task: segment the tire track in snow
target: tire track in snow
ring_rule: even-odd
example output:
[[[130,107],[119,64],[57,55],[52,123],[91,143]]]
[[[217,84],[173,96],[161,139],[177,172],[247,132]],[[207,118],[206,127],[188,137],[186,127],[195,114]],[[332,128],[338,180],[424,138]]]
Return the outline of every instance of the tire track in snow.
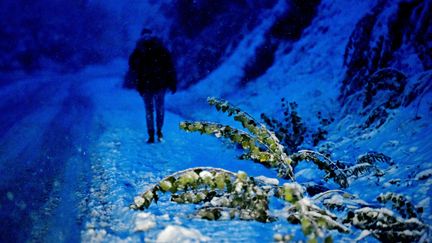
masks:
[[[43,241],[49,229],[49,223],[55,209],[61,202],[60,194],[64,181],[63,177],[66,161],[74,154],[78,154],[76,142],[81,142],[85,140],[85,133],[74,131],[74,128],[84,128],[91,113],[86,112],[90,106],[88,99],[73,92],[72,80],[60,80],[56,82],[50,82],[47,87],[36,89],[36,93],[28,93],[31,104],[20,109],[5,106],[9,111],[17,113],[12,115],[17,121],[2,138],[0,147],[2,151],[1,165],[2,171],[8,171],[1,179],[0,189],[1,193],[0,205],[2,210],[2,216],[8,223],[2,225],[0,234],[3,239],[0,241]],[[75,138],[74,135],[81,136],[81,140]],[[9,105],[14,106],[12,101]]]
[[[14,115],[17,119],[14,123],[0,139],[0,152],[2,155],[0,159],[0,170],[2,175],[0,179],[0,211],[1,217],[5,222],[0,229],[0,241],[22,241],[26,240],[30,232],[32,225],[30,217],[32,210],[39,207],[40,203],[33,200],[36,195],[40,196],[46,192],[44,188],[39,187],[36,185],[39,179],[43,177],[43,167],[39,166],[39,161],[44,159],[40,152],[43,147],[43,140],[41,139],[49,128],[49,124],[56,115],[60,108],[57,104],[67,95],[67,87],[69,86],[64,83],[52,83],[52,87],[31,89],[28,94],[25,89],[25,96],[43,99],[41,101],[50,104],[49,106],[24,106],[13,107],[17,104],[11,101],[2,106],[3,111],[7,110],[12,118]],[[59,90],[56,95],[52,95],[53,90]]]
[[[33,114],[50,105],[54,105],[52,101],[57,97],[52,97],[52,94],[56,93],[56,91],[60,90],[64,91],[63,83],[56,83],[56,81],[38,80],[28,80],[14,84],[11,84],[0,93],[2,97],[2,102],[0,105],[0,114],[3,114],[0,118],[0,138],[2,138],[5,134],[10,129],[17,123],[23,119]]]
[[[49,221],[43,226],[46,230],[44,237],[44,241],[49,242],[76,242],[80,240],[79,233],[80,232],[88,212],[87,204],[91,174],[89,174],[90,170],[90,162],[88,154],[88,148],[91,141],[97,138],[100,132],[97,128],[93,128],[92,124],[94,111],[94,107],[90,96],[82,89],[81,82],[71,85],[70,94],[64,103],[64,108],[61,112],[67,112],[70,116],[70,125],[68,133],[70,137],[71,145],[65,157],[63,173],[57,177],[62,181],[59,190],[53,190],[50,199],[58,200],[58,203],[51,208],[51,216]],[[57,223],[62,221],[62,225]]]

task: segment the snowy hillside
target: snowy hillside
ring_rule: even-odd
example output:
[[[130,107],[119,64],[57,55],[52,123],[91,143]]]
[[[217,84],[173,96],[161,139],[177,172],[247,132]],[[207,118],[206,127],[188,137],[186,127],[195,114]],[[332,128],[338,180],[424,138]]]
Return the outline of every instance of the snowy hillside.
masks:
[[[136,91],[123,89],[123,76],[127,68],[127,56],[117,42],[112,42],[116,52],[103,57],[103,64],[88,66],[67,74],[50,68],[32,74],[17,72],[18,64],[8,65],[0,74],[1,112],[0,123],[0,242],[197,242],[263,242],[301,240],[314,236],[304,219],[290,222],[290,205],[314,205],[331,210],[331,214],[314,229],[326,226],[324,235],[332,237],[335,242],[361,239],[368,242],[387,241],[392,238],[371,229],[378,226],[367,228],[360,218],[361,212],[379,212],[378,219],[392,217],[405,223],[390,229],[409,227],[402,233],[411,240],[430,242],[432,219],[431,199],[432,191],[432,26],[432,1],[403,0],[387,1],[322,0],[318,1],[281,0],[277,1],[223,1],[217,6],[207,1],[154,1],[120,5],[107,0],[106,10],[130,23],[128,32],[140,28],[138,22],[126,14],[136,10],[146,26],[157,30],[175,56],[180,82],[178,93],[167,95],[163,143],[147,144],[144,103]],[[265,219],[223,214],[219,220],[206,220],[217,214],[197,215],[203,204],[190,204],[166,193],[159,193],[158,201],[145,208],[146,192],[175,172],[197,167],[215,167],[234,172],[243,171],[268,186],[277,183],[281,189],[271,192]],[[183,131],[197,128],[178,126],[184,120],[219,122],[247,132],[253,129],[241,125],[207,103],[207,97],[223,98],[251,115],[274,133],[290,160],[302,151],[314,150],[334,165],[331,172],[304,158],[291,163],[296,183],[280,176],[277,169],[254,162],[252,149],[243,154],[245,145],[232,143],[235,138],[214,132],[216,137]],[[406,196],[399,208],[386,201],[383,195],[389,192]],[[205,208],[221,204],[224,194],[206,202]],[[292,200],[295,190],[304,191],[304,200]],[[346,184],[337,181],[336,173],[348,174]],[[332,216],[339,227],[336,231],[326,224]],[[101,32],[101,40],[109,38],[111,31]],[[4,64],[18,52],[14,52],[2,58]],[[203,180],[213,176],[202,172],[197,175]],[[131,37],[137,33],[123,36],[130,47]],[[324,212],[301,209],[316,216]],[[267,145],[265,141],[256,153],[262,153]],[[192,199],[203,191],[194,188]],[[51,52],[41,53],[42,58],[51,57]],[[273,156],[282,156],[272,147]],[[258,133],[256,143],[263,143]],[[77,51],[77,55],[85,56],[86,52]],[[238,172],[236,183],[243,174]],[[321,241],[325,236],[314,235]],[[133,210],[138,205],[142,210]]]

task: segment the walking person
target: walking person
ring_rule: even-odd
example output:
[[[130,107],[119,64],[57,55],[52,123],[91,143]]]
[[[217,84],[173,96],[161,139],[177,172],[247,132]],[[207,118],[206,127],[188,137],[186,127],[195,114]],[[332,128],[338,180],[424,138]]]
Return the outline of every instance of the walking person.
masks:
[[[172,61],[170,52],[168,50],[158,38],[153,35],[151,30],[147,29],[143,29],[140,38],[137,42],[136,46],[129,58],[129,71],[136,75],[137,82],[136,89],[143,98],[145,104],[147,129],[149,138],[146,143],[155,143],[155,136],[154,119],[156,116],[156,134],[159,142],[163,142],[163,136],[162,129],[164,121],[164,101],[167,90],[169,90],[174,94],[176,90],[177,81],[175,67]]]

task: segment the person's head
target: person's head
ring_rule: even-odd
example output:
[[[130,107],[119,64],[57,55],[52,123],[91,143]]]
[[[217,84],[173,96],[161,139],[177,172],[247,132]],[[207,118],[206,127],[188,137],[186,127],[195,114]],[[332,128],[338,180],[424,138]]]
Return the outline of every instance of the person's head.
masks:
[[[141,35],[142,37],[147,36],[152,36],[152,34],[153,34],[151,29],[145,28],[143,28],[141,32]]]

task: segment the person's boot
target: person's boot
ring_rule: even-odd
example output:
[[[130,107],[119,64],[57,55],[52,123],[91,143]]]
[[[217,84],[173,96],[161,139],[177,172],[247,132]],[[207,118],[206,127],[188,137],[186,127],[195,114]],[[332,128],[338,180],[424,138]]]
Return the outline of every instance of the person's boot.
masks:
[[[154,137],[149,137],[149,139],[147,141],[148,144],[153,143],[154,143]]]
[[[163,142],[164,140],[163,139],[163,135],[161,131],[158,131],[157,134],[158,138],[158,142]]]
[[[155,141],[154,136],[150,136],[146,143],[149,144],[155,143]]]

